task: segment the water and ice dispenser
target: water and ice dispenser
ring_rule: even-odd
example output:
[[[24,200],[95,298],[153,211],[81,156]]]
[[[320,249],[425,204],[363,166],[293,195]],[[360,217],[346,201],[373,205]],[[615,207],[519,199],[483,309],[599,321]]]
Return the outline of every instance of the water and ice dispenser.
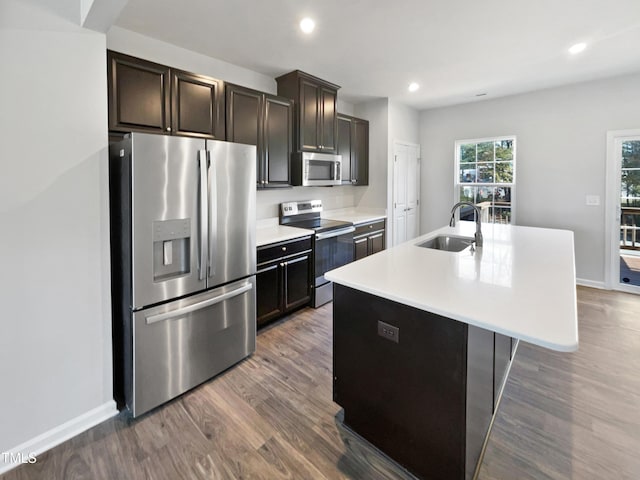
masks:
[[[191,257],[191,219],[187,218],[153,222],[153,272],[154,282],[159,282],[184,275],[190,273]]]

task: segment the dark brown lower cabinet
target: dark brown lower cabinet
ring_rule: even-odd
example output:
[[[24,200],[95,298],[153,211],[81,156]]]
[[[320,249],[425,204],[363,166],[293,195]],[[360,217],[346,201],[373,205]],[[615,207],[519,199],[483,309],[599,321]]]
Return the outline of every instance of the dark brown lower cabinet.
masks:
[[[311,236],[306,238],[289,242],[282,242],[258,248],[258,264],[256,280],[257,304],[257,325],[261,326],[281,316],[294,309],[308,304],[311,298],[311,265],[312,257]]]
[[[481,459],[483,445],[489,432],[501,391],[499,387],[505,381],[509,366],[510,338],[487,330],[340,285],[334,283],[333,316],[333,398],[344,410],[344,423],[383,452],[420,478],[471,480]]]
[[[510,336],[506,336],[501,334],[495,333],[494,336],[494,409],[497,408],[497,403],[499,399],[499,395],[503,385],[506,380],[507,372],[511,359],[511,344],[512,340]]]
[[[372,254],[376,253],[385,249],[385,219],[358,225],[357,224],[353,242],[354,246],[354,260],[358,260]]]

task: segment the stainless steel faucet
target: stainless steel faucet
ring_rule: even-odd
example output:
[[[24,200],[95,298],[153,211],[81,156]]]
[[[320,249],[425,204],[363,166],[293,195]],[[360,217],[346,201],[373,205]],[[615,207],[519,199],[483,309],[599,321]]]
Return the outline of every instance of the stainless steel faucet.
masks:
[[[481,230],[481,212],[479,207],[471,202],[463,201],[455,204],[452,208],[451,212],[451,216],[449,226],[454,227],[455,225],[455,210],[462,206],[467,205],[472,207],[475,211],[476,231],[474,237],[476,247],[483,247],[483,238]]]

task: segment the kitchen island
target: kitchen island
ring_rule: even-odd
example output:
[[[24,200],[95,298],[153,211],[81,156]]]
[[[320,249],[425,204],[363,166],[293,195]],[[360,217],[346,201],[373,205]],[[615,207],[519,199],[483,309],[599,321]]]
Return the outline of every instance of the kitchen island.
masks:
[[[487,224],[483,225],[484,246],[474,249],[468,247],[457,253],[421,247],[428,239],[441,235],[473,237],[475,223],[459,222],[457,227],[446,227],[327,273],[326,277],[334,282],[334,401],[343,407],[345,424],[421,478],[470,479],[475,474],[499,401],[518,339],[559,351],[574,351],[578,344],[573,234],[569,231]]]

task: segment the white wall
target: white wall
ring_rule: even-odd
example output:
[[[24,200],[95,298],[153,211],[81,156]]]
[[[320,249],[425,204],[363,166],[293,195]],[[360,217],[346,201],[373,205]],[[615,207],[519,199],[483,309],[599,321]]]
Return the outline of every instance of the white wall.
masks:
[[[517,138],[517,186],[516,195],[517,223],[522,225],[569,229],[575,232],[577,278],[597,282],[604,282],[605,240],[604,209],[605,183],[606,131],[640,127],[640,74],[610,79],[579,84],[459,106],[422,111],[420,121],[420,133],[423,163],[422,174],[422,232],[428,231],[446,224],[454,196],[454,140],[515,134]],[[599,207],[585,206],[585,195],[599,195],[602,203]]]
[[[359,198],[355,200],[357,206],[369,208],[387,208],[387,174],[389,158],[389,98],[382,98],[354,105],[355,116],[369,121],[369,187],[353,187],[364,189],[358,192]]]
[[[116,412],[112,397],[111,330],[109,270],[107,156],[107,125],[105,36],[77,27],[65,19],[34,5],[16,0],[2,0],[0,20],[0,61],[4,74],[0,76],[0,159],[2,171],[0,178],[0,302],[2,306],[0,344],[0,452],[13,451],[18,445],[95,409],[102,409],[100,419]],[[3,468],[4,457],[0,457],[0,472]]]
[[[195,73],[210,76],[232,83],[274,94],[277,92],[277,86],[274,78],[198,53],[146,36],[119,27],[113,26],[107,31],[107,48],[116,51]]]
[[[351,103],[343,100],[340,98],[340,94],[338,91],[337,108],[337,112],[348,115],[355,116],[354,113],[354,104]]]
[[[416,110],[408,106],[390,99],[389,106],[389,135],[391,144],[396,141],[406,143],[420,144],[420,131],[419,127],[420,113]]]

